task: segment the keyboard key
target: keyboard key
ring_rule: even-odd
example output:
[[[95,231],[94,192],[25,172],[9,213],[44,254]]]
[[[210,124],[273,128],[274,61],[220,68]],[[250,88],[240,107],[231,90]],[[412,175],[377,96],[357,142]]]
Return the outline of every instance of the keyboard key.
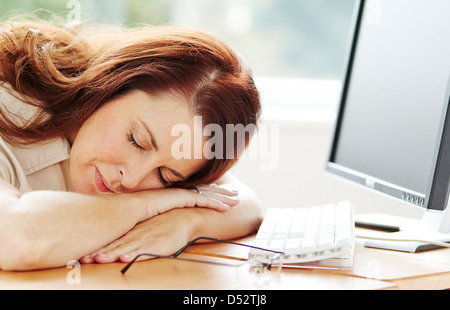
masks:
[[[300,253],[304,254],[305,253],[315,252],[317,248],[317,241],[316,243],[317,238],[306,238],[301,241]]]
[[[296,208],[295,211],[292,222],[289,237],[292,238],[296,238],[303,237],[304,235],[305,230],[305,226],[307,218],[308,209],[306,208]]]
[[[281,212],[281,208],[269,208],[264,216],[264,220],[260,226],[260,227],[256,236],[256,239],[268,239],[272,236],[274,228],[278,220],[278,218]]]
[[[288,237],[290,226],[295,210],[292,208],[285,208],[287,209],[282,209],[282,210],[279,216],[279,219],[275,228],[275,230],[273,234],[273,238],[280,239],[284,239]]]
[[[269,245],[269,248],[276,251],[284,251],[284,246],[285,244],[284,240],[278,239],[272,239],[272,240]]]
[[[334,245],[334,235],[328,234],[324,235],[319,236],[317,244],[317,250],[319,251],[323,251],[328,249],[332,249]]]
[[[301,239],[299,238],[294,238],[286,240],[285,245],[284,251],[286,255],[294,254],[298,253],[300,249],[300,245]]]

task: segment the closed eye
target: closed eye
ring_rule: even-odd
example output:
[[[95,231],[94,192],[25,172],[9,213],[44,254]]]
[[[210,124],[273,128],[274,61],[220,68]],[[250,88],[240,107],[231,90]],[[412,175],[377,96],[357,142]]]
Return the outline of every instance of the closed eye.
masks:
[[[138,149],[141,150],[145,150],[145,148],[138,144],[134,137],[134,136],[131,132],[128,136],[128,139],[132,145],[133,146]]]
[[[158,166],[157,171],[158,177],[160,181],[164,187],[168,187],[167,186],[169,183],[166,179],[165,180],[162,174],[160,166],[159,168]]]

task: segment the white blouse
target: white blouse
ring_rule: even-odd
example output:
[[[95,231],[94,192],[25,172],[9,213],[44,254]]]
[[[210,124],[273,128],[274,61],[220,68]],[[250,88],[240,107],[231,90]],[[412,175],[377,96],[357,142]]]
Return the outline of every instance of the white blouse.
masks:
[[[46,141],[38,144],[17,146],[13,146],[7,143],[0,136],[0,173],[3,178],[12,185],[19,189],[22,194],[34,190],[51,190],[74,191],[70,176],[69,162],[70,148],[68,141],[64,138],[60,138]],[[27,115],[31,116],[34,108],[26,104],[8,92],[5,87],[0,87],[0,108],[4,109],[26,118]]]

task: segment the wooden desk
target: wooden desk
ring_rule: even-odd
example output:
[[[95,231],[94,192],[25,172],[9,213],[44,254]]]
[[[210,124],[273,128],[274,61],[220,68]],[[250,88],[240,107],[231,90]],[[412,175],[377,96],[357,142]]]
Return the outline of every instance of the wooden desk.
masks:
[[[356,239],[356,243],[354,261],[352,270],[346,271],[337,271],[315,270],[310,273],[322,273],[361,279],[381,281],[385,286],[377,289],[399,289],[403,290],[420,289],[438,290],[450,288],[450,249],[439,249],[417,253],[409,253],[375,249],[364,247],[364,240]],[[230,255],[244,259],[246,256],[246,252],[235,248],[231,249],[223,247],[220,245],[197,245],[191,252],[207,255],[209,253],[218,253],[224,255]],[[320,289],[334,289],[331,285],[323,283],[318,285]],[[371,289],[368,281],[366,286],[355,287],[350,289]],[[308,272],[307,270],[288,270],[294,273]],[[250,237],[243,240],[251,245],[252,238]],[[284,269],[283,273],[289,271]]]
[[[230,290],[248,289],[287,290],[320,289],[333,290],[424,289],[442,289],[450,287],[450,249],[443,249],[414,254],[402,253],[364,248],[362,241],[357,240],[353,271],[334,271],[291,269],[283,269],[280,276],[268,282],[260,283],[240,277],[237,272],[238,268],[230,266],[221,266],[170,259],[157,259],[135,263],[124,276],[120,272],[124,263],[100,264],[84,264],[69,268],[59,268],[28,272],[18,272],[0,271],[0,290],[17,289],[21,290],[32,289],[48,289],[69,290],[98,289],[119,290],[136,289],[209,290],[213,289]],[[236,265],[241,261],[209,256],[213,253],[244,259],[247,253],[233,246],[221,244],[199,244],[194,246],[184,256],[190,258],[205,258],[217,262],[225,262]],[[251,242],[252,236],[239,241]]]
[[[406,290],[413,289],[428,289],[433,290],[450,288],[450,249],[438,249],[424,252],[414,253],[397,252],[393,251],[367,248],[363,247],[363,241],[357,239],[357,247],[355,253],[355,259],[353,269],[348,275],[366,278],[371,278],[395,284],[398,289]]]

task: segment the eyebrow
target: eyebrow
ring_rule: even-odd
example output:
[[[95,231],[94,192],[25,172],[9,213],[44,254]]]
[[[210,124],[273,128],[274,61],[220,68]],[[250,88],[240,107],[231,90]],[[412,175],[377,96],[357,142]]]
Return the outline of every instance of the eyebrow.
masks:
[[[158,146],[156,142],[155,138],[152,132],[145,122],[141,119],[139,119],[139,120],[141,124],[145,129],[149,135],[150,137],[150,141],[153,148],[157,151],[158,151]]]
[[[141,119],[139,119],[139,120],[141,124],[145,129],[149,135],[150,137],[152,147],[156,150],[154,151],[158,151],[158,145],[152,132],[145,122]],[[166,167],[169,170],[177,177],[181,179],[181,181],[185,181],[187,179],[183,175],[176,171],[170,168]]]
[[[185,177],[178,172],[170,168],[166,168],[169,170],[176,176],[182,180],[180,181],[185,181],[186,179]]]

